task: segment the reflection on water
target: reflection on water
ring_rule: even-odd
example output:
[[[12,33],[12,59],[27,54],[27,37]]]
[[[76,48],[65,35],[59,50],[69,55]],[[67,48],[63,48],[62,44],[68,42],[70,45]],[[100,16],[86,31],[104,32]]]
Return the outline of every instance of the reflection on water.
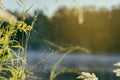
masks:
[[[59,63],[59,68],[65,67],[68,68],[76,69],[81,71],[85,71],[94,72],[102,79],[99,80],[105,80],[107,76],[107,80],[109,77],[109,80],[113,80],[113,79],[116,80],[118,79],[116,78],[117,79],[114,78],[116,76],[114,75],[116,74],[112,73],[112,71],[115,67],[114,68],[113,64],[120,61],[120,55],[101,55],[85,54],[71,54],[67,56],[61,63],[60,65]],[[63,54],[58,53],[57,55],[54,55],[47,59],[42,63],[38,65],[35,69],[39,70],[43,70],[50,71],[53,66],[55,63]],[[44,57],[48,55],[49,54],[51,53],[38,52],[34,52],[30,51],[29,53],[28,51],[28,65],[31,65],[29,66],[33,65],[39,61]],[[72,80],[74,79],[70,79],[68,80]],[[59,78],[57,79],[59,80]]]

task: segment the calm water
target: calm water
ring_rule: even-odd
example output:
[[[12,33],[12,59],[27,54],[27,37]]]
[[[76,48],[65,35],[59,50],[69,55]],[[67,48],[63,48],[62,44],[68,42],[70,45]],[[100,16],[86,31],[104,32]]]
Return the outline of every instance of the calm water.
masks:
[[[66,67],[67,68],[75,69],[81,71],[95,72],[96,74],[96,75],[100,77],[100,80],[120,80],[116,78],[115,79],[115,75],[116,74],[112,73],[113,68],[114,69],[116,68],[112,65],[115,63],[120,61],[120,55],[105,55],[101,54],[103,55],[86,54],[81,53],[79,54],[75,54],[73,53],[69,55],[60,63],[58,68]],[[36,70],[39,72],[36,72],[38,77],[38,75],[44,77],[44,78],[47,77],[46,80],[50,80],[48,79],[50,72],[50,71],[53,66],[63,54],[59,53],[60,54],[52,55],[47,59],[46,60],[35,67],[34,70]],[[30,67],[40,61],[42,61],[42,58],[50,54],[51,53],[37,52],[29,51],[28,54],[28,64]],[[74,74],[65,74],[60,76],[62,76],[62,77],[58,77],[58,79],[56,80],[61,80],[59,79],[65,80],[65,79],[70,80],[76,80],[76,75]],[[73,77],[70,76],[73,75]],[[61,78],[65,78],[63,79]]]

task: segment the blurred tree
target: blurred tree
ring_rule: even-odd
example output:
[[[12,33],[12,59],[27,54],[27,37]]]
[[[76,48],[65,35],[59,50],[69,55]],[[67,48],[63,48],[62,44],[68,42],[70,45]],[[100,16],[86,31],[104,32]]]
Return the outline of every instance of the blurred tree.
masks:
[[[113,9],[111,13],[111,17],[110,22],[111,31],[114,41],[113,41],[115,45],[114,46],[115,51],[116,50],[120,50],[120,21],[119,23],[120,19],[120,8],[116,9],[118,8],[114,9]]]
[[[87,48],[90,49],[95,52],[104,52],[102,51],[109,52],[116,52],[120,51],[120,21],[119,23],[120,15],[120,8],[116,7],[118,8],[114,7],[110,12],[108,9],[104,8],[102,8],[98,10],[93,6],[89,7],[85,7],[82,9],[75,7],[71,9],[64,7],[60,8],[52,17],[48,17],[44,15],[42,11],[39,11],[39,13],[37,17],[37,20],[34,25],[33,30],[31,33],[30,44],[37,48],[44,48],[44,45],[46,44],[43,44],[42,39],[46,39],[50,40],[54,42],[65,44],[75,45],[79,45]],[[34,17],[28,15],[26,21],[30,25]],[[17,16],[21,16],[18,12],[14,12]]]
[[[89,8],[87,7],[86,7],[81,10],[77,8],[75,8],[71,9],[71,10],[66,7],[64,7],[58,10],[52,18],[52,22],[53,21],[56,33],[55,35],[56,40],[61,40],[66,43],[68,43],[74,45],[80,45],[89,48],[94,51],[119,51],[120,42],[119,41],[120,35],[119,30],[120,26],[119,21],[120,18],[118,17],[120,12],[119,12],[120,10],[119,9],[117,14],[115,10],[112,10],[112,12],[109,11],[105,8],[101,8],[98,12],[93,6]],[[82,15],[82,18],[83,22],[81,25],[79,22],[79,15]],[[82,11],[82,14],[81,13]]]

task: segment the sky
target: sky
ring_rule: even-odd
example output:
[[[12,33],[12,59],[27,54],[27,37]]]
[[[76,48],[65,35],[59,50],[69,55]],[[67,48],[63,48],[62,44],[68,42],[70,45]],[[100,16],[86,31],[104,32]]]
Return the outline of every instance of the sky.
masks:
[[[3,0],[3,5],[4,3],[5,8],[10,10],[13,11],[17,10],[21,12],[31,7],[32,5],[32,7],[29,12],[31,13],[29,14],[33,14],[33,12],[37,9],[39,9],[43,11],[45,15],[52,16],[56,10],[57,11],[61,6],[66,6],[70,8],[74,7],[78,7],[82,8],[84,6],[96,6],[98,8],[104,7],[110,9],[112,8],[112,6],[120,5],[120,0],[23,0],[23,3],[17,2],[20,0]],[[20,5],[17,4],[19,3]]]

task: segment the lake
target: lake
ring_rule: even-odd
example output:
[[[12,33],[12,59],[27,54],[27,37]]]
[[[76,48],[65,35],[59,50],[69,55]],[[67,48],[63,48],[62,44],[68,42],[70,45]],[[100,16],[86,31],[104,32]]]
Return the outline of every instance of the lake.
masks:
[[[73,54],[69,54],[59,65],[58,69],[65,67],[65,68],[74,69],[79,71],[94,72],[100,79],[101,80],[119,80],[119,78],[116,78],[114,73],[112,73],[113,69],[114,69],[116,68],[112,65],[115,63],[120,61],[120,55],[115,55],[109,54],[111,55],[103,54],[98,54],[100,55],[94,54],[87,54],[81,53],[77,54],[75,53],[71,53]],[[54,65],[58,60],[58,58],[59,60],[61,56],[62,58],[63,53],[59,53],[55,55],[51,55],[50,54],[52,53],[41,52],[37,51],[28,51],[27,57],[28,61],[28,66],[29,68],[36,64],[37,62],[41,61],[41,63],[34,68],[34,71],[39,71],[34,74],[40,77],[47,78],[44,80],[49,80],[50,71]],[[59,75],[63,77],[58,77],[57,80],[62,80],[60,79],[64,80],[66,79],[69,80],[76,80],[76,74],[71,74],[74,76],[72,77],[70,76],[72,75],[67,73],[63,75]],[[42,58],[47,56],[48,55],[49,55],[51,56],[49,58],[45,59],[45,62]]]

